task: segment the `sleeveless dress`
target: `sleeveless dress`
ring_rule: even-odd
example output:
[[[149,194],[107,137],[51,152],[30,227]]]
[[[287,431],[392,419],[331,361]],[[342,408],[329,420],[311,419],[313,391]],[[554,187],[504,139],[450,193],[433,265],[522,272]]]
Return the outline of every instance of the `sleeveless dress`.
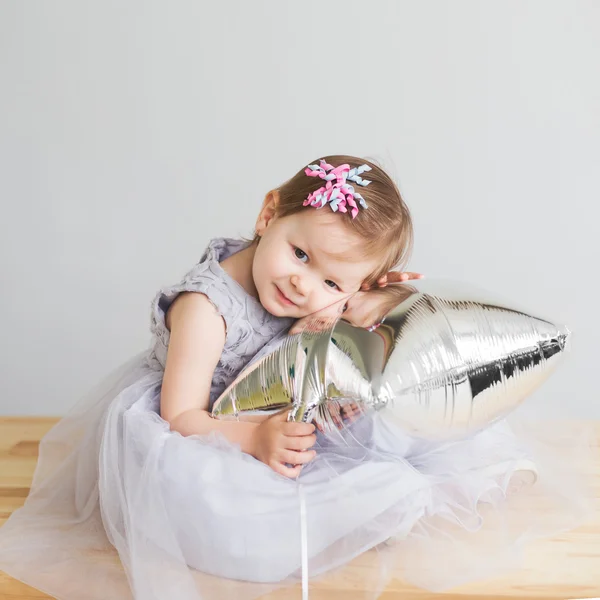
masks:
[[[317,436],[317,457],[305,467],[297,480],[286,479],[215,432],[204,436],[180,436],[160,416],[160,392],[169,341],[165,313],[178,294],[187,291],[205,294],[225,320],[226,343],[213,377],[210,395],[211,405],[248,363],[287,331],[293,321],[272,316],[220,267],[220,261],[247,246],[245,241],[223,238],[212,239],[199,262],[177,284],[160,289],[151,304],[151,346],[112,372],[70,411],[41,441],[39,457],[29,497],[0,530],[0,569],[34,587],[64,600],[165,600],[256,599],[282,586],[297,585],[306,597],[313,586],[344,587],[347,580],[367,598],[377,598],[392,577],[402,577],[421,587],[439,590],[518,567],[519,550],[524,540],[572,528],[587,518],[594,497],[573,465],[585,472],[591,457],[590,445],[565,428],[542,427],[538,418],[521,411],[466,440],[435,444],[413,439],[370,416],[334,434]],[[511,476],[525,460],[534,465],[540,480],[528,490],[510,495]]]

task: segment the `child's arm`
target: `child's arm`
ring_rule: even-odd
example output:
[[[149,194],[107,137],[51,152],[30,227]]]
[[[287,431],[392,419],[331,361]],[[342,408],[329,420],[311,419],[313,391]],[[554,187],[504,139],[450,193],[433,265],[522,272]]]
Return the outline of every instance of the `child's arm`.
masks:
[[[169,308],[166,317],[166,326],[171,331],[164,376],[161,391],[160,414],[170,425],[172,430],[177,431],[185,436],[196,434],[206,434],[214,430],[219,430],[231,441],[240,445],[243,451],[250,453],[252,432],[256,427],[257,423],[241,423],[218,421],[212,418],[208,411],[212,377],[225,343],[225,323],[207,297],[198,293],[181,293]]]
[[[288,423],[284,415],[277,415],[262,422],[222,421],[213,418],[208,411],[212,377],[225,343],[225,323],[207,297],[199,293],[182,293],[175,300],[167,312],[166,324],[171,333],[161,393],[160,414],[170,425],[171,430],[177,431],[185,436],[219,431],[230,441],[239,445],[242,450],[268,465],[280,474],[292,477],[299,475],[301,466],[314,458],[315,452],[308,450],[315,443],[314,425],[305,423]],[[297,465],[289,468],[286,463]]]

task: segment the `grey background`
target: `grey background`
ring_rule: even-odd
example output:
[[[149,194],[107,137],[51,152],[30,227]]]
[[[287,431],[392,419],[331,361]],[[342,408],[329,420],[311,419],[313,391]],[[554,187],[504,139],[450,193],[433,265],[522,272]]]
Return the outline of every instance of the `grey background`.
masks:
[[[567,324],[574,331],[573,350],[565,364],[540,391],[548,407],[563,408],[574,415],[600,418],[598,383],[598,278],[600,197],[600,3],[592,1],[331,1],[318,2],[244,1],[98,2],[57,0],[46,2],[0,2],[0,274],[1,278],[0,415],[63,415],[98,379],[149,343],[150,303],[158,287],[175,281],[196,262],[210,236],[249,235],[264,194],[321,154],[348,153],[379,159],[396,179],[416,221],[416,245],[410,267],[432,277],[450,277],[474,283]]]

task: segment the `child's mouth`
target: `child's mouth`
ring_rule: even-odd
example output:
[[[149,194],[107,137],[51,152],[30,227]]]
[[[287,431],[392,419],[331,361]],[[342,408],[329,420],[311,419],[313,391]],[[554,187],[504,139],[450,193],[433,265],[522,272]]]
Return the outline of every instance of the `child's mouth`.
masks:
[[[288,299],[281,291],[277,285],[275,285],[277,291],[277,295],[280,302],[286,305],[291,306],[295,306],[295,303]]]

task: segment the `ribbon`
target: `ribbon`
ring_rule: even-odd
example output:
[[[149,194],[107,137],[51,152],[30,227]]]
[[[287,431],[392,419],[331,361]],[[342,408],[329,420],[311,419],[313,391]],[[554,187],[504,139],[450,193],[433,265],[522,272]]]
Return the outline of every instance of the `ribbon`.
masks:
[[[325,180],[326,184],[310,194],[304,202],[304,206],[310,205],[319,209],[329,203],[332,211],[346,213],[350,210],[351,216],[354,220],[359,211],[356,201],[364,208],[368,207],[363,197],[355,191],[354,187],[346,182],[349,180],[364,187],[372,182],[364,179],[359,175],[372,168],[365,164],[351,169],[347,163],[334,167],[322,159],[319,165],[312,164],[305,168],[306,175],[312,177],[318,177]]]

